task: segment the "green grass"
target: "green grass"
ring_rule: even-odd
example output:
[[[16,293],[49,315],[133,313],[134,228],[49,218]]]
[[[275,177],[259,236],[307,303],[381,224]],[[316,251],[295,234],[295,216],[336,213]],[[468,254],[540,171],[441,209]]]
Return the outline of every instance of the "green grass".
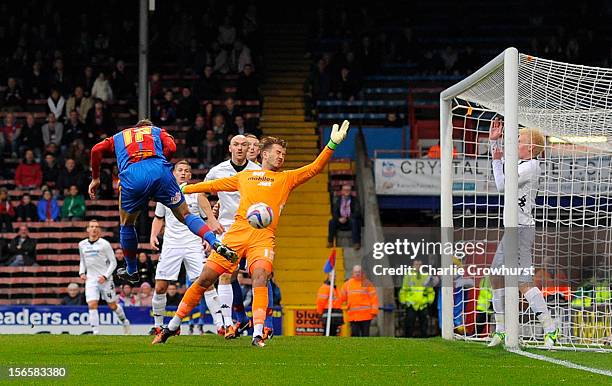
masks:
[[[443,341],[439,338],[423,340],[417,339],[371,338],[275,337],[264,350],[251,347],[248,337],[226,342],[218,336],[185,336],[173,338],[165,345],[150,346],[150,337],[42,335],[0,335],[0,366],[67,366],[69,375],[64,381],[83,384],[179,384],[187,382],[193,384],[357,384],[407,384],[464,385],[469,383],[482,384],[557,384],[611,384],[611,378],[526,358],[498,349],[488,349],[481,344]],[[601,369],[612,369],[612,355],[608,354],[559,352],[551,355]]]

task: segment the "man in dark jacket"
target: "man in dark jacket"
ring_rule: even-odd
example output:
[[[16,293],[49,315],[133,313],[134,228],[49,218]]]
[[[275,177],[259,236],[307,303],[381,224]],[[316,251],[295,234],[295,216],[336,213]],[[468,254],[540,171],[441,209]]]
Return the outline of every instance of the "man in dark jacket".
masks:
[[[18,234],[10,243],[9,248],[9,252],[12,257],[12,260],[9,264],[9,266],[31,266],[36,264],[36,241],[30,238],[28,228],[23,224],[19,229]]]
[[[74,306],[78,306],[86,304],[83,295],[80,291],[80,286],[76,283],[70,283],[67,288],[67,295],[63,297],[62,302],[61,300],[61,305]]]
[[[357,250],[361,248],[361,210],[359,202],[357,198],[352,196],[352,189],[350,185],[343,185],[340,197],[334,200],[332,207],[332,218],[329,222],[328,235],[328,247],[333,247],[334,241],[338,229],[347,230],[351,230],[352,236],[353,247]]]

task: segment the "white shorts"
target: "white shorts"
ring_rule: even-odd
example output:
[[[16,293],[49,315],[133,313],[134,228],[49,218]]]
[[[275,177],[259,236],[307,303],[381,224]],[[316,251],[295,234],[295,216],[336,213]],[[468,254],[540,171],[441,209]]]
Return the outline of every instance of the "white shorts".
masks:
[[[159,280],[174,281],[178,279],[181,267],[181,263],[184,263],[186,268],[187,276],[190,280],[194,280],[198,278],[202,271],[205,260],[205,253],[203,247],[201,246],[197,248],[192,247],[188,248],[162,248],[162,252],[160,256],[156,271],[155,279]]]
[[[518,227],[518,261],[516,266],[523,269],[532,268],[533,264],[532,250],[535,239],[535,227]],[[507,239],[505,232],[502,239],[499,243],[490,268],[499,268],[505,265],[504,246]],[[518,283],[527,283],[532,281],[532,275],[518,275]]]
[[[117,300],[117,296],[114,283],[112,279],[107,280],[102,284],[98,284],[97,278],[94,280],[87,280],[85,286],[85,294],[86,302],[95,301],[99,301],[100,297],[108,303],[115,303]]]

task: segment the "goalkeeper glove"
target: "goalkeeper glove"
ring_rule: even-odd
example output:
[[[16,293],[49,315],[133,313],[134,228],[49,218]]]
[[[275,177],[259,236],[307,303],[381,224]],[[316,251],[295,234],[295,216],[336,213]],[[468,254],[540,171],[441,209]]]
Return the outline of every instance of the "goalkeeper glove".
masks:
[[[349,121],[344,120],[341,126],[338,126],[338,124],[333,124],[330,139],[327,145],[330,149],[335,150],[336,146],[342,142],[346,137],[349,127]]]
[[[179,185],[179,186],[182,193],[184,193],[185,187],[187,186],[187,182],[184,182]]]

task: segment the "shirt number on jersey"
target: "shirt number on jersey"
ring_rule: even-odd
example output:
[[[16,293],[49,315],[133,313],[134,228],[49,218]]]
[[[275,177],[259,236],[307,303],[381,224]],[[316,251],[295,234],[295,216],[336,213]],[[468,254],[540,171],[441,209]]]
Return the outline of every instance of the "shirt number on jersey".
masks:
[[[124,131],[123,134],[124,138],[124,142],[126,146],[130,144],[133,140],[138,143],[143,142],[144,138],[144,135],[151,135],[152,131],[151,132],[151,127],[143,127],[141,128],[133,129],[129,131]]]

